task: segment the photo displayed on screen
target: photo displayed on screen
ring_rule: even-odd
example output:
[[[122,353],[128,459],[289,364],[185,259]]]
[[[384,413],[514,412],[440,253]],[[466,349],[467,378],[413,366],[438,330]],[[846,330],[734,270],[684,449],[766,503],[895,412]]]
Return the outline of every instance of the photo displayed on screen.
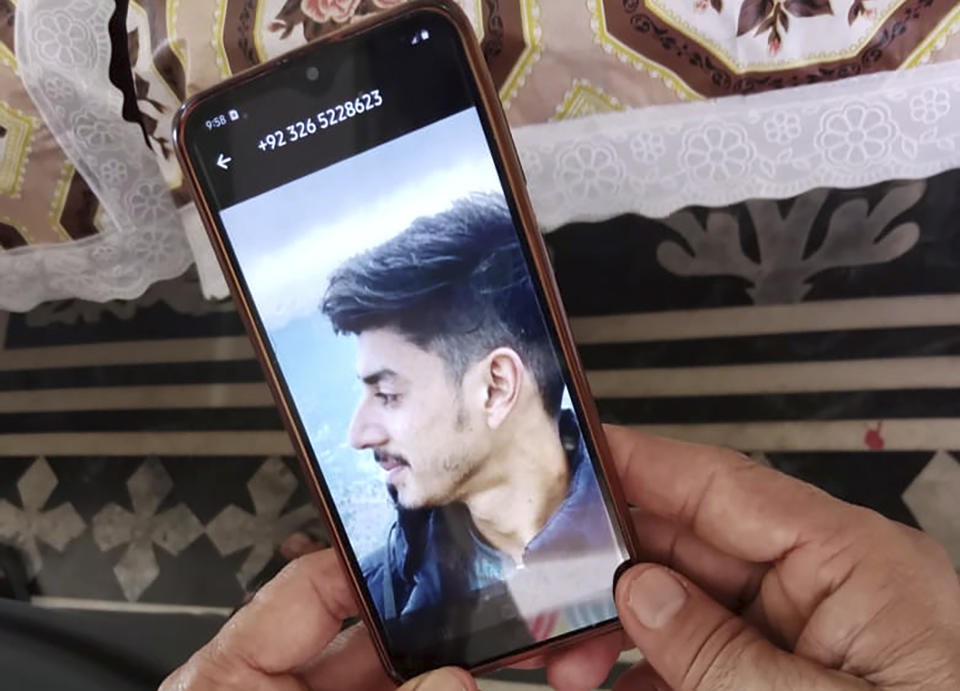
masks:
[[[501,631],[506,650],[615,618],[611,589],[615,569],[627,557],[582,435],[561,367],[476,109],[470,108],[220,211],[221,219],[323,477],[331,493],[371,596],[388,632],[454,639],[492,628]]]

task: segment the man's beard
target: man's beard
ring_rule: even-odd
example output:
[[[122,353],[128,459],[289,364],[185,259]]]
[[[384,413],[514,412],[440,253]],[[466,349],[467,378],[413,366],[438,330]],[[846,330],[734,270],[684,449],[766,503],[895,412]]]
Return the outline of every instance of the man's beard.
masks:
[[[478,465],[469,461],[465,454],[445,456],[438,469],[447,478],[446,489],[451,490],[460,486],[476,474],[479,469]],[[439,500],[435,497],[421,497],[421,502],[414,506],[407,506],[402,503],[397,487],[389,482],[385,482],[387,491],[391,501],[396,509],[410,511],[440,507],[459,501],[459,498],[449,497],[443,500]],[[413,469],[404,457],[394,456],[408,468],[408,474],[413,475]],[[410,482],[409,476],[406,482]]]
[[[386,483],[387,492],[393,504],[396,509],[402,509],[399,499],[398,491],[395,486],[389,483]]]

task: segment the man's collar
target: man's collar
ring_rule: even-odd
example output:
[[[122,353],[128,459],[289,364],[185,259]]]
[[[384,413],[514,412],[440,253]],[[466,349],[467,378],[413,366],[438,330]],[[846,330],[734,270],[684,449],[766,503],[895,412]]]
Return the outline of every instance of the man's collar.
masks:
[[[525,556],[546,549],[551,550],[568,542],[566,533],[572,531],[578,533],[582,532],[577,524],[584,518],[589,525],[595,522],[597,512],[605,515],[603,503],[593,474],[586,447],[582,437],[576,416],[572,410],[564,408],[559,415],[558,426],[561,443],[564,449],[569,469],[569,485],[564,500],[526,547]],[[489,557],[500,554],[497,550],[484,542],[467,516],[469,533],[479,552],[484,553]]]

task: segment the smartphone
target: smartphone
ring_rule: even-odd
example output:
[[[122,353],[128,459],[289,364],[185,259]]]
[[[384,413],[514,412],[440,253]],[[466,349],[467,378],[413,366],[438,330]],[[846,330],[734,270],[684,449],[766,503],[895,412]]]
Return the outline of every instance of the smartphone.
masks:
[[[505,119],[469,22],[453,2],[411,2],[236,77],[186,102],[175,123],[176,151],[290,436],[324,514],[382,662],[397,681],[441,665],[458,665],[479,673],[618,627],[612,594],[616,574],[636,555],[628,510],[617,488],[598,418],[566,322]]]

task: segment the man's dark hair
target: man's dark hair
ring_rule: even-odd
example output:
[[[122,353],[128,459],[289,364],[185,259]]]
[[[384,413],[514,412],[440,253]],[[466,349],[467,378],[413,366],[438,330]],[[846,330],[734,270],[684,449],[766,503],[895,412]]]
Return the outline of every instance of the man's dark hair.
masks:
[[[338,333],[358,334],[375,328],[392,328],[418,346],[442,356],[456,380],[460,381],[468,366],[499,346],[513,348],[536,379],[545,410],[555,418],[559,413],[564,386],[509,211],[501,194],[474,194],[456,202],[450,210],[414,221],[410,227],[385,243],[350,258],[334,272],[320,307]]]

